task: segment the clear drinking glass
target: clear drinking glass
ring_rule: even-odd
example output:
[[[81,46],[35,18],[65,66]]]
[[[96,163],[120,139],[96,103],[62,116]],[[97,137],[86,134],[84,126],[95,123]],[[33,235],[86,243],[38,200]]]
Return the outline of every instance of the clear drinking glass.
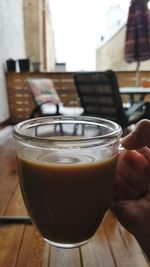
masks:
[[[95,233],[101,222],[109,206],[113,196],[113,189],[115,177],[118,151],[119,145],[119,139],[122,133],[121,127],[113,121],[85,116],[74,117],[70,116],[55,116],[53,117],[47,117],[28,120],[20,123],[14,127],[13,135],[16,141],[16,146],[20,185],[24,201],[32,221],[46,241],[52,245],[64,248],[73,248],[84,244],[89,241]]]

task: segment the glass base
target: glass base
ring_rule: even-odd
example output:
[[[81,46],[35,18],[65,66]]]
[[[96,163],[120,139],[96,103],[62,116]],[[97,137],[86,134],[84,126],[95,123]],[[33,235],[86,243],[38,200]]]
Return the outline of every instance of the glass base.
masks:
[[[84,245],[90,241],[90,239],[80,242],[72,244],[63,243],[59,243],[49,240],[45,238],[43,239],[51,245],[56,247],[61,248],[69,249],[79,247],[83,245]]]

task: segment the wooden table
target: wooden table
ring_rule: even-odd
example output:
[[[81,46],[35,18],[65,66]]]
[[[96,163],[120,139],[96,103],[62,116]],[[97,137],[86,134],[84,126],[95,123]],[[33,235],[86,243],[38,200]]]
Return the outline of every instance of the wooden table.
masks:
[[[88,244],[80,248],[72,249],[61,249],[50,246],[45,242],[32,224],[0,224],[0,267],[84,267],[147,267],[149,266],[138,244],[131,234],[128,233],[118,222],[111,212],[108,212],[101,226],[98,230],[96,234]],[[0,163],[0,215],[27,215],[27,213],[21,196],[16,165],[15,151],[14,142],[11,135],[12,127],[8,127],[0,132],[0,154],[1,158]]]

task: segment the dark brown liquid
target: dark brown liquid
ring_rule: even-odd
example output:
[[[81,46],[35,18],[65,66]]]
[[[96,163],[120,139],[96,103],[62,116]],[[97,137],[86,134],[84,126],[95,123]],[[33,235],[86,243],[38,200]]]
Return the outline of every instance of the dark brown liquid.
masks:
[[[26,206],[34,222],[41,233],[46,239],[59,243],[77,243],[89,239],[95,233],[109,206],[112,195],[113,187],[115,176],[117,157],[113,157],[102,162],[79,164],[72,164],[68,165],[60,164],[52,164],[30,161],[18,157],[18,164],[19,168],[21,189]]]

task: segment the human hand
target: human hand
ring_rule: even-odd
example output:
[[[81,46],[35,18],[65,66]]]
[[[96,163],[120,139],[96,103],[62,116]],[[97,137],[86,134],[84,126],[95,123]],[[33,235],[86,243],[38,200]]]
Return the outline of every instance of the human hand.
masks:
[[[126,149],[119,153],[115,194],[114,200],[112,206],[112,210],[118,219],[124,227],[130,231],[136,238],[139,242],[149,258],[150,260],[150,121],[146,120],[142,120],[142,121],[138,123],[134,131],[133,131],[126,137],[122,139],[122,144]]]

